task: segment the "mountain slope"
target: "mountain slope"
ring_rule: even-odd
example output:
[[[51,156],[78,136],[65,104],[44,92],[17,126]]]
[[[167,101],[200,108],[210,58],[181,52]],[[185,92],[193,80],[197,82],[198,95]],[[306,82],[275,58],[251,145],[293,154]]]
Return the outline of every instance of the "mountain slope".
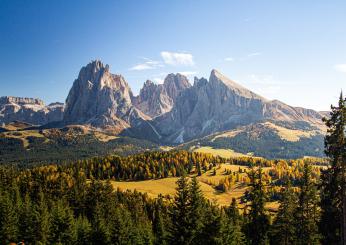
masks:
[[[191,87],[186,77],[178,73],[179,74],[169,74],[165,79],[163,84],[156,84],[149,80],[145,82],[138,96],[134,98],[133,102],[136,107],[147,115],[153,118],[168,112],[172,109],[177,97],[181,92],[187,88]]]
[[[65,124],[85,124],[100,128],[112,130],[115,132],[119,132],[142,121],[149,119],[143,113],[133,106],[131,101],[133,96],[130,87],[121,75],[110,74],[108,65],[104,66],[100,61],[94,61],[82,68],[77,79],[75,80],[66,100],[66,106],[63,120]]]
[[[40,125],[56,121],[61,121],[63,116],[64,106],[62,103],[53,103],[47,106],[45,105],[43,101],[39,99],[27,98],[16,97],[10,96],[0,97],[0,124],[5,123],[9,123],[15,121],[19,121],[26,122],[31,124]]]
[[[209,81],[203,78],[199,79],[196,78],[193,86],[182,91],[178,97],[171,111],[154,119],[152,123],[160,136],[159,140],[168,143],[181,143],[214,133],[227,130],[234,129],[240,126],[262,121],[269,120],[289,122],[305,122],[309,125],[319,128],[323,128],[322,120],[323,114],[309,109],[291,107],[279,101],[270,101],[256,94],[224,76],[220,72],[213,70],[210,76]]]

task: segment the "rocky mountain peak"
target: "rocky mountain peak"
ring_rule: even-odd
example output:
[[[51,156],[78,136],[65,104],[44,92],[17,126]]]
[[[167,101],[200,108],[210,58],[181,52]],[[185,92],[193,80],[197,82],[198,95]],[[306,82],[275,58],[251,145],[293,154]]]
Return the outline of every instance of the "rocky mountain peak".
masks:
[[[248,98],[260,99],[261,100],[265,101],[267,100],[263,97],[258,95],[251,91],[234,81],[230,79],[215,69],[214,68],[211,72],[210,76],[209,81],[212,85],[217,86],[222,85],[233,91],[235,94]]]
[[[6,96],[2,96],[4,97],[0,97],[0,104],[7,104],[12,103],[20,105],[28,104],[35,105],[44,106],[44,102],[40,99],[36,98],[26,98],[22,97]]]
[[[143,87],[140,91],[140,94],[135,98],[133,102],[136,107],[147,115],[153,118],[168,112],[171,110],[176,99],[180,92],[191,86],[186,77],[178,73],[179,74],[171,74],[167,75],[165,79],[163,84],[156,84],[149,80],[145,82]]]
[[[33,98],[28,98],[9,96],[0,97],[0,123],[8,123],[14,121],[19,121],[26,122],[31,124],[40,125],[62,120],[63,115],[64,105],[60,103],[57,103],[52,106],[51,105],[45,106],[45,103],[41,99]]]
[[[105,65],[100,61],[96,60],[83,67],[79,73],[78,77],[74,82],[72,87],[66,100],[66,106],[64,116],[64,122],[67,124],[89,124],[92,126],[104,128],[111,128],[117,131],[120,131],[130,126],[131,123],[142,117],[142,113],[137,111],[132,104],[133,95],[129,86],[125,79],[120,75],[115,75],[109,72],[109,65]]]
[[[175,100],[175,99],[181,91],[182,91],[187,88],[191,87],[191,86],[186,76],[183,75],[179,73],[175,74],[171,73],[172,74],[168,74],[165,79],[163,85],[167,93],[167,95],[173,99],[174,102]]]

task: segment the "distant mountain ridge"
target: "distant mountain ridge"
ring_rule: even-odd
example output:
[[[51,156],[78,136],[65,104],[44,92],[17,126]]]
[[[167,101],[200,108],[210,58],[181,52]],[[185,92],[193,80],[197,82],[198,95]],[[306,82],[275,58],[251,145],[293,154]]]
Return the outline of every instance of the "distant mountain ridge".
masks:
[[[52,103],[46,106],[43,101],[39,99],[29,98],[16,97],[12,96],[4,96],[0,98],[0,124],[9,123],[15,121],[21,121],[26,122],[31,124],[40,125],[50,123],[56,121],[61,121],[63,117],[64,105],[63,103]]]
[[[187,88],[191,87],[190,83],[186,77],[178,73],[179,74],[169,74],[165,79],[163,84],[156,84],[149,80],[145,82],[138,96],[134,98],[133,102],[136,107],[149,116],[153,118],[160,115],[170,111],[174,104],[179,93]]]
[[[181,143],[221,131],[229,130],[241,126],[261,121],[269,120],[295,122],[303,121],[308,123],[315,127],[323,128],[322,120],[323,114],[313,110],[288,106],[282,102],[276,100],[270,101],[260,96],[229,79],[216,70],[212,70],[209,81],[203,78],[199,79],[196,78],[193,86],[184,90],[177,98],[175,103],[171,111],[161,116],[154,119],[152,123],[161,137],[157,140],[169,143]]]
[[[145,82],[138,96],[134,96],[130,87],[123,76],[110,73],[109,65],[104,65],[101,61],[97,60],[82,67],[69,92],[65,104],[59,103],[45,106],[42,100],[36,99],[5,97],[0,97],[0,123],[7,123],[11,121],[22,121],[34,124],[45,124],[57,121],[61,121],[60,125],[83,125],[118,134],[152,141],[163,144],[181,144],[217,133],[235,130],[240,127],[259,123],[270,122],[275,126],[269,128],[257,127],[257,130],[265,130],[267,137],[269,130],[275,132],[275,127],[283,125],[291,129],[308,130],[317,130],[322,135],[324,130],[324,126],[321,119],[328,113],[297,107],[293,107],[277,100],[269,100],[259,95],[231,80],[216,70],[212,70],[209,79],[201,78],[195,78],[193,86],[183,74],[169,74],[162,84],[156,84],[149,80]],[[251,131],[252,126],[245,129]]]

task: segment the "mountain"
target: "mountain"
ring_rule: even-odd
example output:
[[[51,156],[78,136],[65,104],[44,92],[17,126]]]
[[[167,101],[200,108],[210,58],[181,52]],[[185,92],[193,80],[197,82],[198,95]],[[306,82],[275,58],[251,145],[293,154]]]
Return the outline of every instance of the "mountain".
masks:
[[[95,127],[119,132],[129,127],[137,124],[149,119],[146,115],[133,106],[132,101],[133,95],[128,84],[121,75],[115,75],[110,73],[108,64],[106,66],[100,61],[96,60],[81,69],[77,78],[74,82],[66,100],[66,105],[63,120],[65,124],[86,124]]]
[[[309,109],[293,107],[276,100],[272,101],[266,99],[245,88],[233,81],[229,79],[216,70],[212,70],[209,80],[203,78],[199,79],[195,78],[194,85],[186,89],[179,94],[171,111],[156,118],[151,122],[157,132],[155,135],[160,135],[159,141],[169,143],[181,143],[218,132],[233,129],[243,125],[248,125],[252,123],[268,120],[290,122],[304,122],[312,127],[323,128],[322,120],[323,114]]]
[[[0,97],[0,124],[6,124],[15,121],[19,121],[26,122],[31,124],[40,125],[62,120],[64,108],[64,104],[60,103],[53,103],[46,106],[43,101],[39,99],[27,98],[16,97],[10,96]]]
[[[0,97],[0,123],[8,123],[12,121],[19,121],[43,126],[35,129],[41,130],[81,125],[93,131],[115,135],[147,140],[164,145],[173,145],[179,148],[195,149],[201,146],[232,149],[240,153],[272,158],[279,157],[285,158],[309,156],[323,156],[323,138],[325,127],[321,120],[327,113],[299,107],[292,107],[278,100],[269,100],[247,89],[228,78],[216,70],[212,70],[209,79],[201,78],[195,78],[192,87],[186,77],[180,74],[169,74],[165,79],[163,84],[156,84],[150,81],[146,81],[138,96],[134,96],[124,77],[110,73],[109,65],[105,65],[97,59],[82,67],[69,92],[65,105],[58,103],[45,106],[42,100],[13,97]],[[0,127],[1,131],[12,137],[14,133],[5,133],[14,126]]]
[[[172,109],[177,97],[180,93],[182,91],[191,86],[186,77],[178,73],[179,74],[169,74],[165,79],[163,84],[156,84],[149,80],[145,82],[138,96],[134,98],[133,102],[136,107],[147,115],[153,118],[168,112]]]

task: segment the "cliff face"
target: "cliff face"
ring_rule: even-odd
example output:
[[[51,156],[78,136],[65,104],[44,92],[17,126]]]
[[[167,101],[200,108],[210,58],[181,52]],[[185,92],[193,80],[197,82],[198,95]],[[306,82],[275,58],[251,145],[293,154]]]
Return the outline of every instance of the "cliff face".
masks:
[[[38,99],[7,97],[0,97],[0,122],[22,121],[34,124],[44,124],[56,121],[62,121],[64,125],[79,124],[109,130],[138,138],[150,139],[162,143],[181,143],[200,138],[215,133],[234,129],[242,126],[265,121],[276,122],[280,125],[297,125],[301,127],[313,127],[320,130],[323,126],[321,119],[326,114],[312,110],[298,107],[292,107],[278,100],[270,101],[232,81],[216,70],[212,71],[208,80],[204,78],[198,79],[196,77],[192,87],[186,77],[180,74],[169,74],[165,79],[163,84],[156,84],[150,81],[146,81],[138,96],[134,97],[128,84],[122,76],[110,73],[108,66],[99,61],[93,61],[81,69],[77,78],[74,82],[66,100],[65,109],[63,104],[57,103],[46,106]]]
[[[114,75],[109,72],[109,67],[104,65],[99,61],[95,61],[82,68],[77,79],[75,80],[66,100],[66,106],[63,121],[67,124],[88,124],[94,127],[105,128],[109,128],[120,131],[132,125],[137,123],[138,120],[142,120],[147,118],[145,115],[134,107],[131,100],[133,96],[131,91],[125,79],[120,75]]]
[[[186,77],[178,73],[179,74],[169,74],[165,79],[163,84],[156,84],[149,80],[146,81],[138,96],[134,98],[133,102],[136,107],[147,115],[153,118],[168,112],[172,109],[178,95],[187,88],[191,86],[188,81]]]
[[[0,123],[8,123],[14,121],[21,121],[26,122],[31,124],[40,125],[62,120],[63,116],[64,106],[62,103],[56,103],[46,106],[43,101],[39,99],[6,96],[4,97],[0,97]]]
[[[181,92],[177,98],[173,108],[170,112],[156,118],[153,122],[153,124],[163,140],[170,143],[181,143],[217,132],[232,129],[244,125],[266,120],[295,122],[298,121],[304,121],[316,126],[321,126],[322,114],[313,110],[291,107],[279,101],[270,101],[258,95],[229,79],[214,69],[211,73],[209,80],[196,78],[193,86]]]

